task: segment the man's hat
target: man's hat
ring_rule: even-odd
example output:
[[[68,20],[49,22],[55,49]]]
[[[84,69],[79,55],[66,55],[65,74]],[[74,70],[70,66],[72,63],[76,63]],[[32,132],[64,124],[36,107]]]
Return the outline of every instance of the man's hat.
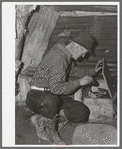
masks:
[[[95,41],[93,38],[94,37],[90,37],[92,36],[88,33],[84,32],[78,32],[76,35],[71,37],[73,39],[71,40],[79,44],[85,48],[92,54],[93,54],[91,50]]]

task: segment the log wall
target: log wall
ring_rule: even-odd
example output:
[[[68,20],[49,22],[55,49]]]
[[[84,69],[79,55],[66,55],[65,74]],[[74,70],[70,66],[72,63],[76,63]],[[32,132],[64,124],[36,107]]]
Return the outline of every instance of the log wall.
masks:
[[[58,37],[62,32],[66,32],[71,33],[79,31],[85,31],[91,34],[96,40],[98,45],[97,46],[94,52],[96,56],[97,57],[90,56],[89,59],[85,59],[84,62],[77,61],[77,64],[81,66],[92,67],[94,67],[96,62],[104,57],[106,58],[109,68],[110,71],[112,76],[116,77],[117,75],[117,6],[77,6],[79,5],[71,6],[66,5],[62,6],[55,6],[55,10],[59,12],[60,14],[61,10],[64,13],[69,12],[78,11],[79,13],[84,11],[84,16],[79,16],[77,15],[73,16],[71,12],[71,16],[67,15],[67,16],[60,15],[57,21],[56,26],[53,32],[48,45],[47,51],[57,42],[58,38]],[[86,15],[89,11],[89,15],[86,16]]]
[[[59,35],[60,35],[64,32],[69,34],[74,32],[81,31],[85,31],[91,34],[96,40],[98,45],[97,46],[94,52],[96,56],[97,57],[90,56],[89,59],[85,59],[81,64],[81,60],[77,61],[77,64],[80,66],[94,67],[97,61],[102,58],[105,57],[107,61],[110,71],[112,76],[116,77],[117,75],[117,6],[115,5],[53,5],[55,12],[59,13],[59,17],[57,21],[55,18],[54,25],[56,22],[56,25],[51,36],[49,35],[50,40],[46,42],[47,49],[46,51],[50,50],[50,49],[58,40]],[[31,48],[31,53],[34,53],[33,59],[37,59],[38,51],[36,54],[36,50],[33,50],[32,45],[33,44],[31,40],[32,39],[33,40],[31,33],[32,31],[34,34],[34,29],[35,31],[37,25],[35,25],[35,30],[33,24],[33,30],[32,27],[32,21],[30,21],[30,23],[28,27],[30,33],[29,34],[29,38],[26,40],[24,47],[22,60],[25,64],[28,63],[26,67],[30,65],[31,61],[32,61],[32,64],[36,62],[37,64],[38,62],[32,60],[32,56],[31,57],[29,61],[26,57],[28,49]],[[29,47],[26,45],[28,39],[30,40],[31,46]],[[46,6],[37,6],[41,8],[39,13],[42,13],[42,8]],[[49,5],[45,7],[48,9],[47,7],[53,7]],[[38,58],[40,61],[42,52],[39,58]],[[22,50],[19,50],[19,54],[20,52]],[[36,15],[37,11],[36,13],[33,15]],[[52,24],[51,22],[48,24]],[[36,37],[35,34],[34,37]],[[42,43],[44,43],[43,40]],[[28,62],[26,62],[27,59]]]

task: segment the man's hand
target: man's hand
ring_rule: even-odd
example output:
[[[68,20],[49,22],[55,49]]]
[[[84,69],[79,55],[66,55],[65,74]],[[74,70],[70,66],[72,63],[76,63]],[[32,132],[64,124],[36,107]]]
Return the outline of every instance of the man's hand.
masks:
[[[97,63],[95,68],[95,72],[98,73],[103,67],[103,60],[99,60]]]
[[[80,81],[80,85],[83,86],[87,85],[93,82],[93,81],[92,77],[85,75],[84,77],[79,80]]]

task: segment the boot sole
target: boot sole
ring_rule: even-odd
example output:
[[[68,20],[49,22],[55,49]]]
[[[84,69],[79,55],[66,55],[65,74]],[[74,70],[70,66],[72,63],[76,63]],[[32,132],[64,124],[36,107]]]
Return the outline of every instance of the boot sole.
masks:
[[[32,125],[34,125],[36,129],[37,133],[37,136],[42,139],[45,140],[47,140],[47,135],[45,131],[40,129],[43,129],[39,126],[38,121],[40,117],[39,115],[35,115],[33,116],[32,116],[30,120]]]

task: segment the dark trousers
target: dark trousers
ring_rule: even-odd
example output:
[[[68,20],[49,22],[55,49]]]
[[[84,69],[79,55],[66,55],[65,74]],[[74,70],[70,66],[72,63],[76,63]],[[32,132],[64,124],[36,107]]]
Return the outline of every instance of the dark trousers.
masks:
[[[53,119],[55,115],[59,113],[61,109],[65,109],[64,110],[65,115],[69,121],[75,123],[79,122],[83,122],[83,123],[87,122],[90,114],[90,111],[88,107],[82,103],[78,101],[76,101],[71,98],[67,96],[58,96],[54,94],[49,91],[42,91],[34,90],[30,90],[27,95],[26,103],[28,108],[37,114],[41,114],[43,116],[48,118]]]

